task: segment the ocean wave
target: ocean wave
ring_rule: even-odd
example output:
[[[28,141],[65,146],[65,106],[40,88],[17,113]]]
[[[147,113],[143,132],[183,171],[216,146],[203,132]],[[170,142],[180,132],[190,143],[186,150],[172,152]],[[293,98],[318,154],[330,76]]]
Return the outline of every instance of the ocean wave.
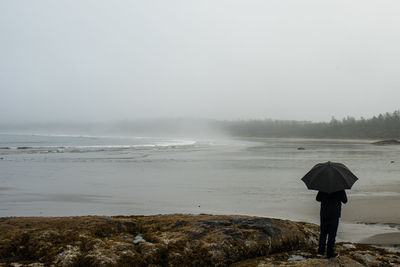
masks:
[[[166,142],[137,144],[117,145],[77,145],[59,146],[53,145],[43,146],[32,146],[0,147],[3,151],[2,154],[9,153],[40,153],[44,154],[49,153],[78,153],[93,152],[112,151],[135,150],[160,149],[174,149],[183,148],[187,147],[194,146],[197,142],[193,140],[172,140],[167,142]]]
[[[92,139],[119,139],[132,140],[136,140],[145,139],[150,140],[155,139],[153,140],[162,139],[170,139],[168,138],[157,137],[151,136],[140,136],[118,135],[99,135],[77,134],[47,134],[43,133],[27,134],[4,134],[0,133],[0,135],[7,136],[30,137],[39,137],[69,138],[77,139],[81,138]]]
[[[8,147],[0,147],[0,150],[23,150],[32,149],[35,147],[27,146],[10,146]]]

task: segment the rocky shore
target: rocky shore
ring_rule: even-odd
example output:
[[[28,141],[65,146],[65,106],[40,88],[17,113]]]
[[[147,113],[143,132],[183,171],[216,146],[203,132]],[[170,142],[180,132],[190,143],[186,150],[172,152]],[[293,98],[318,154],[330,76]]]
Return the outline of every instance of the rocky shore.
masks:
[[[366,245],[351,243],[338,243],[336,249],[341,254],[339,258],[329,260],[317,257],[315,249],[318,235],[318,226],[308,223],[259,217],[211,215],[202,214],[196,215],[172,214],[168,215],[140,216],[122,216],[50,217],[30,217],[0,218],[0,266],[231,266],[379,266],[400,266],[400,253]]]

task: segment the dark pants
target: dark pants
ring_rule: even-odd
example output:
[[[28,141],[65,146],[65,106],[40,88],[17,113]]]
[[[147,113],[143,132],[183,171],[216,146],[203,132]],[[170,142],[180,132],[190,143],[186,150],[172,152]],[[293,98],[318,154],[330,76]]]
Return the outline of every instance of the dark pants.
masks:
[[[318,253],[323,255],[325,253],[325,249],[327,236],[328,236],[327,249],[327,257],[333,256],[334,252],[334,248],[335,240],[339,222],[339,218],[322,218],[321,216],[320,234],[319,243]]]

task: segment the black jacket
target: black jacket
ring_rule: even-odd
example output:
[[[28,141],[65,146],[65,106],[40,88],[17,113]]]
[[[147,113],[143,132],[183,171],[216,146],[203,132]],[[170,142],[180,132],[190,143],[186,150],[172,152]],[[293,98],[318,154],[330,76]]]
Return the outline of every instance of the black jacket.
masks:
[[[339,218],[341,215],[341,203],[347,203],[347,198],[346,194],[344,190],[336,192],[330,194],[319,191],[316,197],[316,201],[321,202],[321,207],[320,214],[321,218],[329,219],[330,218]]]

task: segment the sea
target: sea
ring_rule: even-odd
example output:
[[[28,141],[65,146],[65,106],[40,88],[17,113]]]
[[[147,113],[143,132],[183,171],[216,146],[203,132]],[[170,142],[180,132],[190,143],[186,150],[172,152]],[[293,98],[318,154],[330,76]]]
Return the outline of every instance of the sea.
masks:
[[[385,191],[376,191],[375,187],[384,184],[400,184],[400,146],[373,146],[370,140],[353,140],[258,138],[237,139],[228,137],[208,138],[167,138],[140,136],[106,136],[27,134],[8,134],[0,134],[0,217],[15,216],[67,216],[90,215],[125,215],[183,213],[239,214],[271,217],[318,223],[319,206],[315,199],[316,192],[308,190],[300,179],[317,163],[327,161],[342,162],[360,178],[348,193],[349,198],[360,196],[396,196],[400,194],[386,186]],[[355,241],[374,233],[394,232],[391,227],[384,225],[365,225],[343,220],[344,224],[339,233],[339,239]]]

